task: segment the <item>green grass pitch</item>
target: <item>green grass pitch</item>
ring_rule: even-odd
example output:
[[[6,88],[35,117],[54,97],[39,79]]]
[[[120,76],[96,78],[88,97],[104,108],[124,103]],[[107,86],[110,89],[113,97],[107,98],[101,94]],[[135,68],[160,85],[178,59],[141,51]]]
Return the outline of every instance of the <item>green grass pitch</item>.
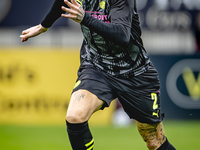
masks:
[[[65,125],[61,126],[14,126],[0,125],[0,149],[3,150],[71,150],[66,131]],[[97,150],[147,150],[146,146],[139,134],[136,127],[136,124],[134,124],[127,128],[115,128],[112,126],[97,127],[93,126],[91,127],[91,131],[93,134],[95,141],[95,145],[94,149]],[[166,134],[170,142],[179,150],[200,150],[200,121],[171,121],[167,120],[163,122]]]

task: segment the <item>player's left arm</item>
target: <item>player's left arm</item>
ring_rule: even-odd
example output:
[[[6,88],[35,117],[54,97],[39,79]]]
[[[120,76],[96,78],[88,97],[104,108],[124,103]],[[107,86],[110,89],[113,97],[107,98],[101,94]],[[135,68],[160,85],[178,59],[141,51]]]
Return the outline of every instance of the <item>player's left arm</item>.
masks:
[[[86,26],[92,30],[106,39],[107,39],[115,43],[124,45],[128,43],[130,39],[131,27],[133,14],[132,3],[129,2],[132,0],[114,0],[112,1],[111,10],[111,23],[106,23],[94,18],[88,13],[84,11],[80,4],[77,3],[76,0],[72,0],[71,3],[67,0],[63,1],[71,8],[61,7],[64,11],[70,13],[68,14],[62,14],[62,16],[66,18],[70,18],[77,22],[82,24]]]

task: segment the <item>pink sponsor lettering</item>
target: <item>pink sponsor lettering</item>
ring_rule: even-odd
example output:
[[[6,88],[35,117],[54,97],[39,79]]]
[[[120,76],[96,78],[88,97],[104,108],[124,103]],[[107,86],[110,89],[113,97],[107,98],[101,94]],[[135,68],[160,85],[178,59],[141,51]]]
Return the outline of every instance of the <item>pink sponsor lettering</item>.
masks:
[[[101,20],[105,22],[106,23],[110,23],[110,21],[108,21],[108,16],[106,15],[102,15],[102,12],[96,12],[90,11],[86,11],[86,12],[91,14],[91,16],[99,20]]]
[[[108,21],[107,16],[108,15],[104,15],[106,21],[107,19]]]

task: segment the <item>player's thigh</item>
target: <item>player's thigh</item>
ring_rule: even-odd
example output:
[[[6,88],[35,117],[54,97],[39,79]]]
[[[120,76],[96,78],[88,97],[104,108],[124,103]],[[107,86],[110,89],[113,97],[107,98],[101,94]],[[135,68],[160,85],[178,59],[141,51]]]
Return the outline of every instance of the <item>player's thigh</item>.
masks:
[[[93,113],[94,112],[102,106],[104,102],[97,97],[97,96],[90,92],[86,90],[80,89],[77,91],[73,92],[68,108],[66,118],[67,121],[73,123],[80,123],[88,120]]]
[[[158,146],[158,147],[164,143],[166,139],[163,127],[162,122],[154,124],[141,123],[137,121],[136,120],[137,124],[137,127],[140,134],[145,142],[150,145],[150,144],[154,144]]]

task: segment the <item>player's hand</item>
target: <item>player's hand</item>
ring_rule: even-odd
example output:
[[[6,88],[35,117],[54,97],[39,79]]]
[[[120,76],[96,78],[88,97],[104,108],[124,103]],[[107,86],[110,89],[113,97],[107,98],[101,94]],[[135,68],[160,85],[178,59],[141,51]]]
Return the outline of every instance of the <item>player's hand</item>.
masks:
[[[63,10],[69,14],[62,14],[62,17],[69,18],[70,18],[79,23],[81,23],[82,19],[83,20],[85,13],[85,12],[80,4],[75,0],[71,0],[71,4],[68,0],[64,0],[64,2],[70,7],[68,8],[67,8],[63,6],[62,5],[62,10]]]
[[[22,35],[20,35],[21,41],[24,42],[28,40],[30,38],[38,35],[42,33],[47,31],[48,29],[49,28],[45,28],[40,24],[35,26],[34,26],[23,31],[22,30]]]

